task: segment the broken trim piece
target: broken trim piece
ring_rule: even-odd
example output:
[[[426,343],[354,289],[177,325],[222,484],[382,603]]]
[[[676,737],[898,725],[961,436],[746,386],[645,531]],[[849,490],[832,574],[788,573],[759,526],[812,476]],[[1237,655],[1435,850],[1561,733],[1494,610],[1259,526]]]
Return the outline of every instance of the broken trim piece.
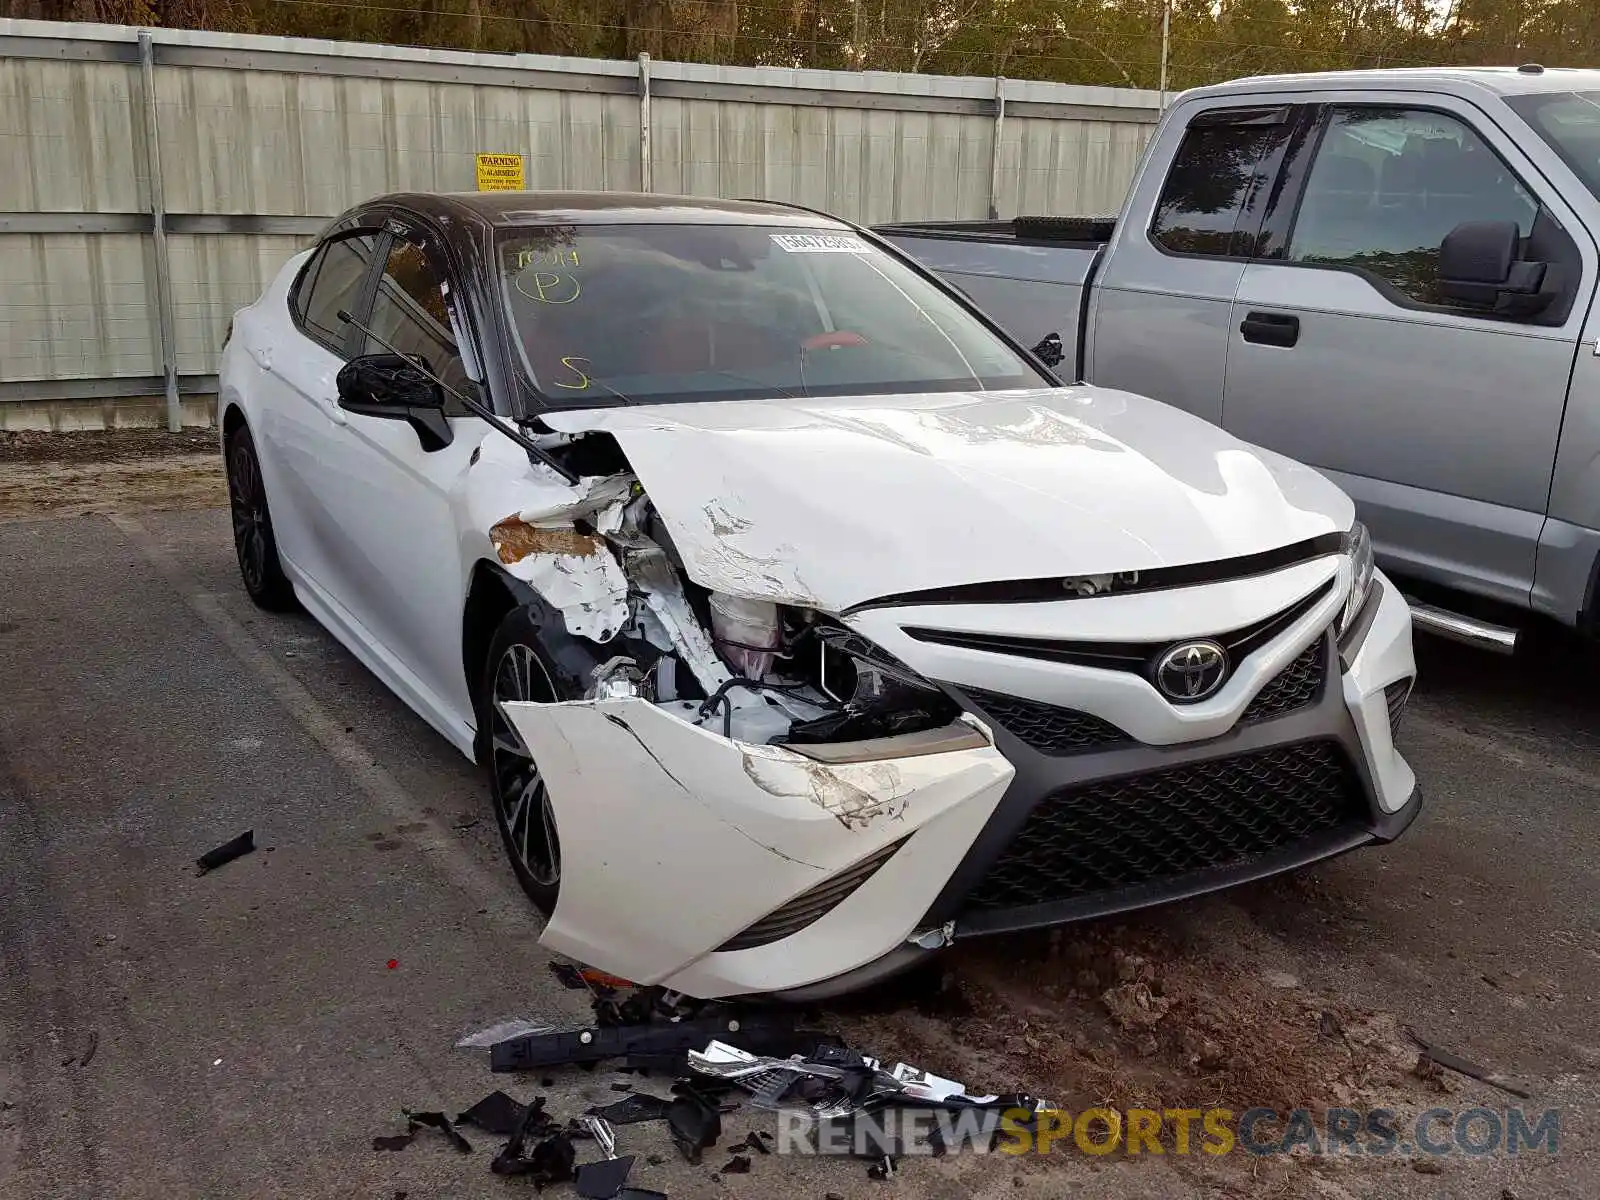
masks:
[[[784,748],[815,761],[833,764],[866,762],[986,748],[993,743],[980,732],[966,722],[958,721],[943,727],[894,736],[839,743],[798,744],[783,743]]]

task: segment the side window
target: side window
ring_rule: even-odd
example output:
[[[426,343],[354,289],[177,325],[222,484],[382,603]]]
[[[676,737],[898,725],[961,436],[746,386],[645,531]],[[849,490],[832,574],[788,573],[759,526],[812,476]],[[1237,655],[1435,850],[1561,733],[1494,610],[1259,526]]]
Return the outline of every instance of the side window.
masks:
[[[458,342],[448,306],[443,278],[418,246],[395,237],[380,280],[368,324],[374,333],[395,350],[423,360],[429,369],[454,388],[469,394],[472,387]],[[376,339],[367,338],[362,353],[385,353],[385,347]],[[450,401],[448,411],[454,412],[460,401]]]
[[[1248,253],[1246,243],[1235,236],[1241,214],[1254,204],[1260,192],[1270,181],[1262,166],[1276,162],[1276,153],[1291,131],[1284,111],[1215,110],[1197,115],[1188,126],[1163,188],[1149,235],[1157,245],[1173,253],[1222,257]]]
[[[1432,306],[1444,303],[1437,290],[1438,255],[1445,236],[1464,221],[1515,221],[1523,238],[1532,233],[1539,205],[1502,160],[1461,120],[1446,114],[1422,110],[1336,106],[1314,160],[1287,248],[1289,261],[1349,267],[1377,277],[1405,301]]]
[[[296,284],[291,303],[297,322],[306,334],[338,353],[343,353],[348,327],[336,317],[341,309],[354,310],[375,249],[376,235],[360,234],[324,243],[309,262]]]

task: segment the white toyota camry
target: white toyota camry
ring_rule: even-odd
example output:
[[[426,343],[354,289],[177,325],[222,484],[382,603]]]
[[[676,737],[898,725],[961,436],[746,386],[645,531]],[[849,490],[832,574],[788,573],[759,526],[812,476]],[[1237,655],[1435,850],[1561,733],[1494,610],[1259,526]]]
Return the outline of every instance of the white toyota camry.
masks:
[[[1195,895],[1396,837],[1416,815],[1421,795],[1391,736],[1415,675],[1407,604],[1377,570],[1349,499],[1319,474],[1134,394],[1060,384],[960,296],[860,229],[788,206],[626,195],[473,194],[385,196],[348,212],[233,319],[221,366],[220,413],[239,563],[249,595],[269,610],[300,604],[461,752],[483,763],[512,870],[544,916],[543,944],[613,973],[703,998],[750,993],[824,996],[885,976],[962,937],[1056,924]]]

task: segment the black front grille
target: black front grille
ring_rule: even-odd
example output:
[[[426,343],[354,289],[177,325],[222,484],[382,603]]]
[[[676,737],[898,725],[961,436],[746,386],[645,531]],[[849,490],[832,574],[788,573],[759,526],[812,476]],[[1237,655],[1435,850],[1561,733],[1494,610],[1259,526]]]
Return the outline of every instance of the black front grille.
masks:
[[[1032,700],[967,688],[967,695],[993,720],[1030,747],[1045,754],[1056,756],[1074,755],[1130,745],[1133,740],[1124,731],[1096,716],[1073,709],[1055,706]]]
[[[1214,869],[1237,866],[1352,822],[1361,812],[1360,787],[1341,750],[1333,742],[1310,742],[1064,789],[1041,799],[1011,844],[967,896],[969,909],[1001,909],[1061,901]]]
[[[1327,657],[1324,639],[1320,635],[1311,645],[1263,687],[1245,710],[1242,721],[1248,723],[1270,719],[1294,711],[1311,703],[1318,696],[1325,674]]]

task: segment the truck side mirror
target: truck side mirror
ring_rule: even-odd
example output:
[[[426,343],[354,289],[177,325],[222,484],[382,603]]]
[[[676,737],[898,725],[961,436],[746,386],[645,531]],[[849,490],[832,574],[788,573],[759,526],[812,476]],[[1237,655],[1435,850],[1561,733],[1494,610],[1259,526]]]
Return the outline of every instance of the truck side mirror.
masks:
[[[1438,289],[1443,300],[1462,307],[1487,310],[1505,316],[1528,316],[1543,310],[1554,299],[1554,292],[1542,292],[1547,270],[1546,263],[1525,261],[1518,258],[1521,242],[1518,226],[1514,221],[1467,221],[1456,226],[1442,241],[1438,270]]]

